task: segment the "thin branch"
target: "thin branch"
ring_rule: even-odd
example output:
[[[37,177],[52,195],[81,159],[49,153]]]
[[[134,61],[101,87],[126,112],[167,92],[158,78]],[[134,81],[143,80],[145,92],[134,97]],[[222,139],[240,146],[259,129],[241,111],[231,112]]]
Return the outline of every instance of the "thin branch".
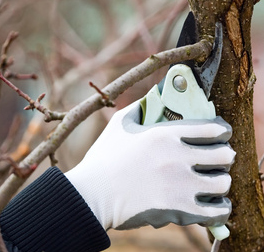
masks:
[[[19,33],[15,31],[11,31],[8,35],[7,38],[4,43],[2,47],[1,54],[3,55],[7,54],[9,48],[12,42],[18,37]]]
[[[102,102],[104,106],[109,107],[114,107],[116,106],[113,101],[109,99],[109,95],[108,95],[103,92],[95,85],[91,82],[89,82],[89,85],[93,88],[100,94],[102,99],[101,98],[101,102]]]
[[[157,46],[154,41],[150,33],[150,31],[146,23],[146,19],[143,18],[147,15],[145,15],[144,5],[138,0],[132,0],[133,5],[134,4],[139,20],[140,21],[137,23],[141,23],[141,26],[139,32],[146,49],[148,52],[149,53],[153,53],[157,51]]]
[[[92,73],[97,69],[108,63],[119,53],[123,51],[137,39],[139,38],[140,34],[141,26],[146,25],[150,29],[155,27],[166,19],[169,10],[171,10],[175,3],[171,3],[173,4],[165,5],[161,4],[157,7],[157,11],[146,18],[143,24],[139,24],[135,26],[132,30],[123,34],[116,40],[105,47],[94,57],[91,59],[89,59],[74,68],[69,70],[62,78],[55,80],[54,84],[57,100],[58,102],[64,96],[69,86],[79,82],[81,80],[88,76]]]
[[[38,78],[39,77],[35,74],[24,74],[14,73],[7,71],[4,76],[6,77],[4,78],[11,79],[9,78],[20,80],[26,80],[30,79],[37,80]]]
[[[24,168],[20,168],[16,162],[9,156],[5,155],[1,155],[0,157],[0,161],[5,161],[9,162],[12,168],[11,171],[11,173],[13,173],[18,177],[24,179],[28,178],[31,173],[37,168],[37,164],[33,164],[28,166]]]
[[[19,35],[18,32],[12,31],[8,34],[7,38],[2,46],[1,52],[1,56],[0,69],[1,67],[2,71],[5,71],[7,67],[9,67],[13,62],[13,60],[8,60],[7,53],[9,48],[11,44],[18,36]]]
[[[209,56],[212,48],[212,44],[206,40],[202,40],[195,44],[179,48],[176,48],[152,55],[140,64],[127,72],[105,87],[102,91],[104,94],[108,95],[110,100],[114,100],[122,93],[138,81],[143,79],[161,67],[185,60],[198,59],[198,60],[205,59]],[[28,167],[34,164],[38,164],[46,158],[50,153],[54,153],[61,144],[76,127],[91,114],[105,106],[101,102],[102,98],[100,94],[96,93],[86,100],[72,108],[65,116],[62,121],[50,135],[47,139],[38,145],[22,162],[18,167]],[[24,183],[25,179],[20,178],[13,174],[11,174],[1,187],[0,190],[0,210],[2,210],[19,187]]]
[[[55,153],[50,153],[49,156],[51,164],[51,166],[55,166],[58,162],[58,161],[55,157]]]
[[[10,157],[6,155],[1,155],[0,157],[0,161],[5,161],[9,162],[11,166],[15,169],[19,169],[18,164]]]
[[[168,17],[166,20],[166,25],[161,36],[161,38],[158,44],[158,49],[161,50],[165,47],[166,43],[169,39],[169,37],[171,34],[174,27],[174,25],[178,20],[180,15],[188,6],[188,1],[184,0],[180,0],[182,1],[177,1],[177,2],[172,10],[168,16]]]
[[[0,7],[0,14],[1,14],[8,8],[8,4],[6,3],[2,3],[2,2],[1,0]]]
[[[113,18],[111,6],[113,4],[109,1],[102,0],[98,0],[94,2],[99,6],[101,13],[101,18],[103,18],[105,26],[106,26],[105,29],[104,35],[105,33],[105,38],[103,42],[104,47],[112,41],[119,37],[117,23]]]
[[[42,105],[40,102],[45,96],[45,93],[44,93],[40,95],[39,96],[35,102],[29,95],[28,95],[18,88],[12,83],[8,80],[0,73],[0,79],[11,88],[18,93],[18,95],[22,97],[29,102],[29,105],[24,108],[25,110],[36,109],[45,115],[45,119],[43,119],[47,122],[49,122],[53,120],[62,120],[65,115],[65,113],[55,112],[57,111],[51,111]]]
[[[43,123],[43,119],[40,113],[36,113],[32,120],[30,122],[25,132],[24,133],[22,138],[15,151],[9,153],[9,155],[14,161],[14,162],[18,163],[26,157],[31,151],[31,144],[32,146],[34,140],[37,140],[34,138],[42,132]],[[0,174],[7,173],[11,165],[10,164],[10,163],[5,162],[5,163],[0,164]],[[6,153],[4,148],[1,147],[2,151],[2,153]],[[3,181],[4,181],[2,177],[1,176],[0,183],[1,185]]]

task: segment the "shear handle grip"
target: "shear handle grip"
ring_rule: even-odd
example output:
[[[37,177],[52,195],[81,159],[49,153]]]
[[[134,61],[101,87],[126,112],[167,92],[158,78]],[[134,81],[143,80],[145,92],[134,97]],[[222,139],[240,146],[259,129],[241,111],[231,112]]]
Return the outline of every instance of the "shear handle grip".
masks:
[[[230,233],[229,229],[224,225],[220,226],[213,227],[215,226],[208,227],[208,228],[212,234],[215,238],[216,239],[220,241],[229,237]]]

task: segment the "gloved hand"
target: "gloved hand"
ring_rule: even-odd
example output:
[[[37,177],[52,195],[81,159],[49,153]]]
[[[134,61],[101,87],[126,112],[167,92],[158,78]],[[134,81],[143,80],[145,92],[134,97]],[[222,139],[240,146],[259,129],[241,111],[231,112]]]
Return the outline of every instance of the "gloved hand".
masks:
[[[144,226],[149,224],[157,228],[172,223],[183,225],[198,223],[205,226],[215,226],[224,224],[227,220],[231,211],[231,203],[225,196],[229,190],[231,182],[228,172],[236,154],[227,143],[232,134],[230,125],[219,117],[214,120],[188,120],[163,122],[148,126],[140,125],[140,102],[136,102],[115,114],[104,131],[88,152],[82,161],[74,168],[65,174],[83,197],[105,230],[110,228],[119,229],[129,229]]]

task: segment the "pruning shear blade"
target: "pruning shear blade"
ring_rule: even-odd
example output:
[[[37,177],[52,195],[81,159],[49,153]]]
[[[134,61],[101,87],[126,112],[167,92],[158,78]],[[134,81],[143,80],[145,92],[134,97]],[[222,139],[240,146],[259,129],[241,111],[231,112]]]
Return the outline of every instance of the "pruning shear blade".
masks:
[[[179,119],[212,119],[216,117],[215,110],[213,103],[208,100],[212,86],[220,64],[223,44],[223,38],[222,23],[216,23],[215,38],[213,49],[209,57],[201,67],[194,66],[194,61],[188,61],[173,65],[169,70],[164,81],[158,85],[155,85],[141,101],[141,105],[143,113],[142,120],[142,124],[146,125],[150,125],[158,122]],[[186,32],[182,32],[178,44],[182,45],[183,41],[182,36],[186,36]],[[163,84],[162,92],[160,92],[158,86]],[[187,19],[192,17],[190,14]],[[186,22],[190,26],[190,22]]]

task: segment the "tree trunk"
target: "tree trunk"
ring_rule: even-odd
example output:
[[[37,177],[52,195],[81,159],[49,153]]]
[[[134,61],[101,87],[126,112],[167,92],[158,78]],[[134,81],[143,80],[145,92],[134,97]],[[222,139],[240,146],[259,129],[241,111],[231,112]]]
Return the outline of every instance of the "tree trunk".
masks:
[[[230,237],[222,242],[220,251],[230,251],[234,252],[251,251],[264,251],[264,203],[262,187],[259,175],[255,141],[253,117],[253,86],[255,82],[255,78],[252,66],[251,47],[250,30],[252,13],[253,15],[254,0],[188,0],[197,22],[200,39],[208,35],[214,36],[215,24],[216,21],[222,21],[224,28],[224,43],[222,59],[218,74],[214,84],[210,99],[214,102],[218,114],[233,126],[233,136],[230,142],[231,145],[237,153],[235,163],[232,167],[231,171],[232,181],[232,186],[228,196],[231,200],[233,205],[233,210],[227,225],[231,232]]]

